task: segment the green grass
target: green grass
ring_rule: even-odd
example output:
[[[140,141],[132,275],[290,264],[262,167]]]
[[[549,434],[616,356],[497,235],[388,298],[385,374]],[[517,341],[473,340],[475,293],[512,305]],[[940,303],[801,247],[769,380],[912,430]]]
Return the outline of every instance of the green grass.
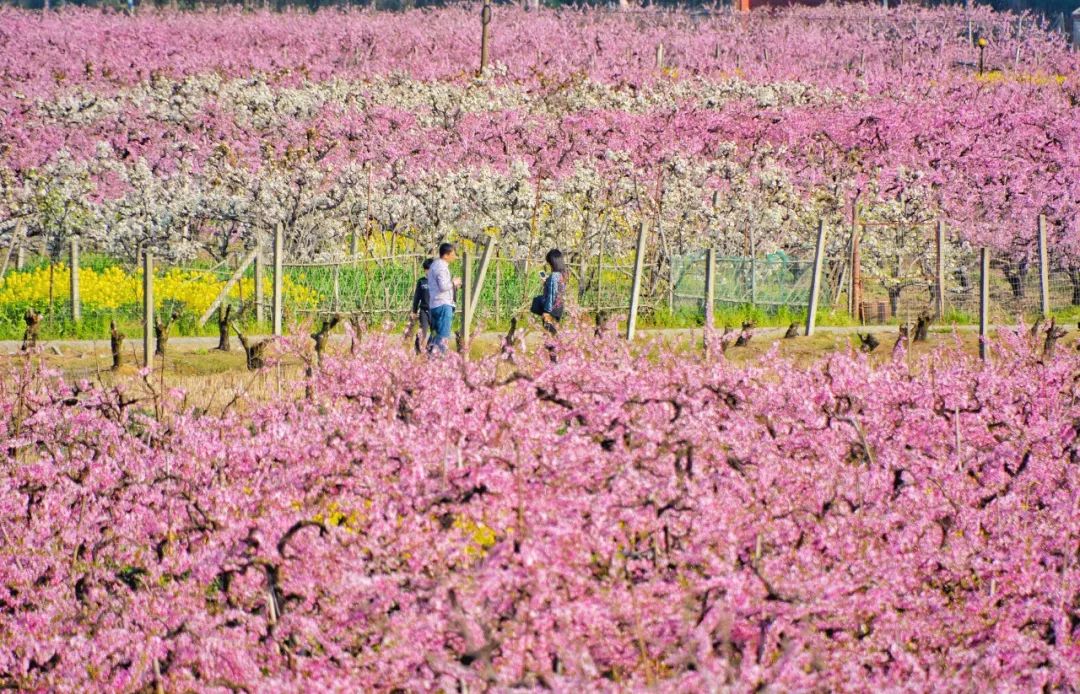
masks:
[[[406,323],[417,278],[423,273],[419,256],[415,262],[408,260],[381,265],[369,260],[341,268],[285,266],[291,281],[318,294],[316,305],[308,307],[285,306],[287,325],[315,321],[315,314],[335,311],[367,314],[370,324],[402,327]],[[478,330],[505,331],[513,315],[528,315],[528,302],[542,290],[541,266],[532,263],[528,269],[507,259],[496,259],[489,268],[479,298],[475,324]],[[128,338],[142,337],[140,307],[134,305],[110,312],[84,307],[82,321],[77,324],[70,320],[70,305],[59,300],[41,324],[41,339],[108,339],[111,319]],[[804,306],[749,306],[717,302],[713,325],[737,328],[749,321],[760,327],[785,327],[806,322]],[[643,296],[637,325],[643,328],[692,328],[704,325],[704,315],[694,299],[682,298],[673,310],[666,308],[662,284],[656,296]],[[600,304],[613,307],[628,302],[629,280],[624,268],[604,264]],[[20,340],[26,327],[23,318],[27,305],[0,306],[0,339]],[[197,316],[186,312],[172,327],[171,336],[216,336],[217,324],[213,319],[202,327],[196,326]],[[819,309],[817,324],[823,326],[850,326],[858,324],[842,309],[832,307]],[[583,313],[590,315],[598,302],[595,284],[580,295],[575,279],[567,286]],[[120,262],[102,254],[87,253],[82,256],[82,266],[99,272]],[[949,308],[939,324],[971,325],[977,322],[979,316]],[[1054,312],[1059,324],[1070,324],[1080,320],[1080,305]],[[779,296],[781,286],[764,283],[758,288],[759,296]],[[251,319],[241,326],[246,332],[269,332],[269,324],[255,325]],[[26,269],[43,266],[47,260],[34,257]],[[611,315],[626,315],[626,307],[604,310]],[[680,289],[692,294],[698,289],[690,283]],[[452,270],[460,276],[460,260]],[[253,277],[254,267],[249,267],[245,276]],[[44,313],[47,307],[34,305],[35,309]],[[338,296],[335,303],[335,275]]]
[[[750,321],[757,327],[786,327],[793,323],[801,325],[806,322],[806,310],[800,307],[766,307],[744,305],[718,307],[714,312],[714,326],[720,328],[727,326],[738,328]],[[703,326],[705,322],[704,313],[694,308],[677,308],[671,312],[665,307],[661,307],[639,319],[644,327],[671,328],[691,328]],[[819,310],[816,324],[824,326],[849,326],[858,324],[844,312],[830,309]]]

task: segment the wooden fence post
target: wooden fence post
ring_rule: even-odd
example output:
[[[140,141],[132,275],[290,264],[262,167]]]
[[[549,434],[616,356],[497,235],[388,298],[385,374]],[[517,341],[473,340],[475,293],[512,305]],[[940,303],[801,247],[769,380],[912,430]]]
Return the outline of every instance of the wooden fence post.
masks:
[[[708,335],[713,331],[715,318],[714,314],[715,292],[715,249],[710,247],[706,251],[705,260],[706,264],[705,271],[705,293],[704,302],[706,346],[708,341]]]
[[[462,286],[463,292],[462,311],[462,334],[463,350],[467,352],[467,348],[470,338],[471,325],[473,316],[472,308],[473,300],[472,257],[469,252],[462,252],[462,271],[463,277]]]
[[[470,318],[476,314],[480,295],[485,282],[486,275],[493,255],[492,253],[496,243],[496,237],[489,237],[482,254],[479,268],[471,298],[469,314]]]
[[[980,283],[979,306],[979,354],[981,359],[985,360],[987,356],[988,321],[989,305],[989,285],[990,263],[989,250],[983,246],[980,250]]]
[[[1048,259],[1046,235],[1046,220],[1044,215],[1039,214],[1037,224],[1039,273],[1040,285],[1040,310],[1043,318],[1049,318],[1050,314],[1049,291],[1049,276]]]
[[[944,301],[945,289],[945,284],[944,235],[945,237],[944,223],[939,220],[936,226],[936,280],[937,286],[936,290],[935,303],[936,312],[938,320],[942,319],[944,312],[945,305]]]
[[[283,254],[284,232],[283,225],[279,222],[275,227],[273,250],[272,318],[272,335],[277,336],[282,335],[283,294]]]
[[[819,220],[817,238],[808,304],[807,320],[805,333],[808,337],[814,334],[823,263],[825,235],[825,226],[823,220]]]
[[[655,61],[657,70],[662,70],[664,67],[664,44],[661,42],[657,44],[656,51],[656,57]]]
[[[629,316],[627,321],[626,336],[627,340],[632,341],[635,335],[637,314],[639,307],[639,299],[643,270],[647,232],[647,221],[643,220],[640,223],[637,241],[631,291]]]
[[[263,256],[261,239],[256,238],[256,252],[254,260],[254,291],[255,313],[256,323],[261,326],[265,317],[265,312],[264,308],[265,300],[265,293],[263,285],[264,277],[264,265],[265,261]]]
[[[79,236],[72,236],[70,240],[70,283],[71,317],[73,322],[77,323],[81,321],[81,299],[79,277]]]
[[[145,367],[152,368],[155,351],[154,316],[154,298],[153,293],[154,283],[153,276],[154,268],[152,252],[148,247],[143,254],[143,291],[144,295],[143,310],[143,362]]]
[[[21,240],[17,247],[16,251],[15,270],[20,272],[24,270],[26,262],[26,253],[25,246]]]

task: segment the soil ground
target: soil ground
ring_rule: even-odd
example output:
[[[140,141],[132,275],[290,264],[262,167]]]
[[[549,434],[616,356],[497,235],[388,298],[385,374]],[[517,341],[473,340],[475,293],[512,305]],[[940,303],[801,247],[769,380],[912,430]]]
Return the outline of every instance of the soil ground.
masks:
[[[749,344],[743,347],[730,346],[726,353],[729,360],[741,364],[760,356],[777,344],[782,354],[803,362],[860,344],[859,335],[873,334],[882,344],[870,355],[875,361],[887,358],[897,337],[896,326],[870,326],[866,327],[819,327],[814,336],[783,339],[784,328],[756,328]],[[233,370],[245,371],[245,354],[234,336],[231,341],[232,349],[228,352],[217,351],[217,337],[173,337],[168,342],[164,364],[167,371],[179,376],[213,375]],[[39,358],[49,366],[60,370],[70,377],[91,377],[110,370],[111,358],[109,340],[53,340],[39,343],[42,348]],[[911,345],[912,355],[922,354],[939,346],[962,344],[965,350],[976,353],[978,345],[977,334],[970,327],[962,326],[955,329],[937,328],[931,330],[928,341]],[[638,330],[635,342],[646,347],[658,340],[681,349],[700,349],[703,341],[703,329]],[[482,333],[474,338],[470,352],[476,358],[498,350],[503,338],[502,333]],[[119,373],[135,373],[142,364],[140,339],[126,340],[123,347],[124,366]],[[0,341],[0,368],[25,358],[19,341]],[[534,330],[527,333],[526,342],[530,349],[542,344],[543,334]],[[331,349],[338,349],[345,345],[346,335],[339,333],[331,336]],[[266,336],[254,336],[252,340],[261,340]]]
[[[112,372],[109,341],[59,341],[44,343],[38,353],[19,353],[19,342],[0,342],[0,379],[10,378],[12,371],[26,367],[29,359],[33,368],[44,366],[60,371],[69,382],[85,379],[105,386],[118,385],[149,409],[157,409],[160,394],[179,388],[185,393],[185,405],[218,415],[230,410],[243,410],[272,398],[302,393],[305,364],[298,356],[288,357],[269,367],[254,371],[247,370],[244,353],[234,337],[231,352],[216,351],[217,338],[176,337],[169,340],[167,354],[149,378],[139,376],[141,340],[129,340],[124,346],[124,366]],[[780,353],[806,365],[838,351],[859,347],[859,334],[873,333],[881,343],[868,357],[878,363],[890,360],[898,328],[885,326],[868,328],[819,328],[814,336],[783,339],[784,329],[758,329],[745,347],[728,346],[724,357],[734,364],[751,363],[776,346]],[[909,359],[917,359],[930,351],[960,346],[967,353],[978,354],[978,334],[969,328],[931,330],[927,342],[909,344]],[[635,343],[652,352],[661,342],[687,354],[702,352],[703,330],[641,330]],[[503,336],[496,333],[482,333],[474,339],[470,352],[474,357],[492,353],[500,348]],[[542,349],[543,334],[532,330],[526,337],[526,349]],[[1078,333],[1072,330],[1059,344],[1058,349],[1077,349]],[[347,349],[345,334],[333,335],[327,350],[338,351]]]

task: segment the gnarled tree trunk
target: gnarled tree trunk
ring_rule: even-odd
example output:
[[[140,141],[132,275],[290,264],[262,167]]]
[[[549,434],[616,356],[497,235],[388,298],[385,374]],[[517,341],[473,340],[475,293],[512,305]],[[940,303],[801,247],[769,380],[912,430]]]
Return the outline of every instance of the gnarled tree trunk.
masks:
[[[39,337],[40,325],[42,316],[31,308],[27,310],[23,317],[26,324],[26,329],[24,333],[21,349],[27,351],[34,349],[37,345]]]
[[[169,316],[167,320],[163,322],[160,317],[156,317],[154,326],[155,340],[155,355],[164,357],[166,353],[167,343],[169,339],[171,326],[181,315],[179,310],[174,310]]]
[[[231,349],[229,330],[231,319],[232,308],[231,304],[223,307],[219,307],[218,317],[219,345],[214,349],[228,353]]]
[[[114,321],[110,321],[110,346],[112,358],[112,371],[118,370],[122,364],[122,347],[125,335],[119,332]]]

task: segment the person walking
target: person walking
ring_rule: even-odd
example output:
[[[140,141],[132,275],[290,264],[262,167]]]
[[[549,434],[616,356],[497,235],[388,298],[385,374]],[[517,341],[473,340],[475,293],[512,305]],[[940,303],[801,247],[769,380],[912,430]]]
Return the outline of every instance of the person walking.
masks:
[[[556,324],[561,321],[564,313],[565,277],[566,270],[564,257],[559,249],[551,249],[544,258],[551,270],[545,281],[540,303],[540,314],[544,324],[544,328],[552,335],[556,334]]]
[[[418,280],[414,293],[412,304],[411,319],[419,323],[419,330],[415,339],[415,347],[417,354],[426,348],[431,336],[430,298],[429,297],[427,272],[435,260],[429,257],[423,263],[422,267],[425,272]]]
[[[432,337],[429,341],[428,352],[437,351],[444,354],[447,352],[447,341],[450,337],[455,305],[455,291],[462,280],[451,276],[449,264],[456,259],[456,250],[453,244],[445,242],[439,245],[438,259],[434,260],[428,270],[427,276]]]

